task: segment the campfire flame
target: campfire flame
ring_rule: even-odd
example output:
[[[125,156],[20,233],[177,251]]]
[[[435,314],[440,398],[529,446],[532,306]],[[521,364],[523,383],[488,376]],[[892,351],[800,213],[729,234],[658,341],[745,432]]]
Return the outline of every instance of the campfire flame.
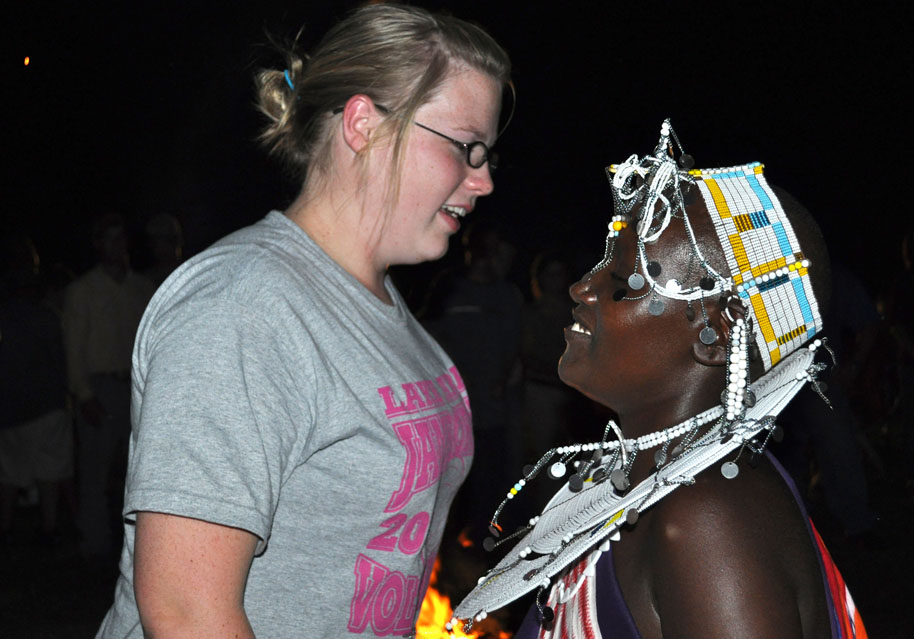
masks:
[[[473,546],[473,542],[470,538],[468,533],[468,529],[464,528],[466,529],[461,530],[458,536],[457,542],[460,547],[465,548],[469,548]]]
[[[449,632],[444,628],[453,616],[453,610],[450,603],[450,598],[437,589],[438,576],[441,566],[440,558],[436,558],[428,589],[422,604],[416,628],[416,639],[477,639],[481,638],[510,639],[513,635],[496,627],[490,627],[486,622],[480,630],[474,630],[469,634],[465,634],[462,630],[462,622]]]

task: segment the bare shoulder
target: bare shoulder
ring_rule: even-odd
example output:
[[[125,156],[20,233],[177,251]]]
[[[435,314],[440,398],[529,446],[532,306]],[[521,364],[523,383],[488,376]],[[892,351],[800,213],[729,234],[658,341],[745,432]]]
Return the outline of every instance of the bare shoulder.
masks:
[[[698,636],[789,637],[813,636],[825,612],[824,593],[816,555],[805,522],[788,486],[766,459],[756,469],[741,462],[739,476],[731,480],[722,477],[717,464],[698,476],[694,486],[682,487],[660,502],[644,523],[642,557],[651,564],[652,589],[662,627],[676,619],[677,634],[689,637],[688,627]]]
[[[725,478],[720,471],[720,464],[716,464],[697,476],[694,485],[683,487],[673,492],[658,505],[652,528],[659,540],[673,551],[681,547],[699,551],[704,546],[717,548],[750,544],[759,551],[767,549],[783,552],[785,542],[796,542],[804,546],[808,545],[809,538],[804,519],[788,486],[766,459],[757,468],[741,462],[739,475],[732,479]]]

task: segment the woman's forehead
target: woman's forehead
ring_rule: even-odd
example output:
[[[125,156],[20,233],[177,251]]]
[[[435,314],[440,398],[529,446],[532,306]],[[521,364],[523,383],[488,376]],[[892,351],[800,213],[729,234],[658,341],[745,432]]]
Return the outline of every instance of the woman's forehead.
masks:
[[[654,242],[643,242],[643,251],[648,260],[660,262],[665,269],[685,272],[691,267],[696,280],[700,274],[696,264],[694,247],[682,221],[675,219]],[[696,242],[704,255],[712,265],[726,272],[719,245],[714,234],[713,227],[703,204],[688,210]],[[635,260],[640,258],[637,232],[632,223],[615,238],[615,249],[613,253],[613,262],[617,264],[627,264],[633,267]]]

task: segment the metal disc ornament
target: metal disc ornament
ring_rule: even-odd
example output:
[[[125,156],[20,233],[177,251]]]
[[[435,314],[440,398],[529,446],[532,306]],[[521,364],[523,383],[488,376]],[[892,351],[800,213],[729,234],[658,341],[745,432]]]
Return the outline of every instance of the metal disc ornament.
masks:
[[[566,474],[567,470],[565,464],[561,462],[554,462],[550,467],[548,473],[550,477],[554,479],[558,479],[562,477]]]
[[[575,473],[569,477],[568,484],[568,489],[572,492],[580,492],[583,488],[584,480],[580,474]]]
[[[658,262],[654,261],[650,261],[647,265],[647,272],[653,277],[659,276],[662,270],[661,266]]]
[[[632,525],[636,524],[639,518],[640,512],[635,508],[631,508],[626,512],[625,516],[627,524]]]
[[[616,490],[621,492],[626,490],[629,488],[630,484],[629,480],[625,474],[621,469],[616,469],[611,474],[611,481]]]
[[[754,407],[757,401],[756,396],[752,390],[747,389],[745,393],[745,405],[750,408]]]
[[[544,606],[542,609],[542,625],[547,625],[552,623],[555,618],[555,614],[553,610],[550,606]]]
[[[628,283],[629,287],[633,290],[639,290],[644,287],[645,283],[645,279],[640,273],[634,273],[628,277]]]
[[[678,158],[678,163],[680,167],[687,170],[693,168],[695,163],[693,156],[684,153]]]
[[[728,479],[734,479],[739,473],[739,469],[736,463],[731,461],[729,461],[724,463],[721,467],[721,472],[724,477]]]
[[[648,308],[648,312],[654,316],[659,316],[663,314],[665,307],[663,301],[658,298],[655,298],[650,301]]]
[[[715,330],[709,326],[707,326],[701,330],[700,335],[700,340],[703,344],[708,345],[712,345],[716,342],[717,338],[717,334]]]

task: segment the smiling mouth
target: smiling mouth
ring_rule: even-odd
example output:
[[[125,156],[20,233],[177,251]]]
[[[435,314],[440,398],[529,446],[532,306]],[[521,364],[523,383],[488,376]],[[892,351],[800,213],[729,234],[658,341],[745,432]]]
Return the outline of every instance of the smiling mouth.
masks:
[[[447,205],[443,205],[440,210],[443,211],[455,219],[458,220],[466,216],[468,210],[462,207]]]
[[[574,332],[589,336],[592,336],[592,333],[578,322],[574,322],[569,329]]]

